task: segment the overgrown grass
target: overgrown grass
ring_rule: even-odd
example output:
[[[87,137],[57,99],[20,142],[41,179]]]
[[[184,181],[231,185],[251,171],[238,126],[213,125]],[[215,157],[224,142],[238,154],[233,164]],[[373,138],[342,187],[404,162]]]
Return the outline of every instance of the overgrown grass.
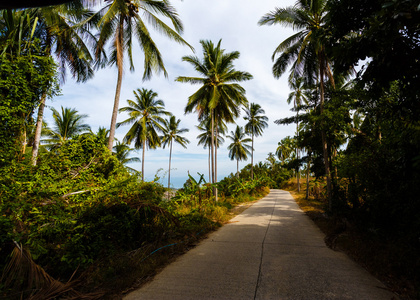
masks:
[[[27,161],[17,161],[1,167],[0,188],[0,268],[4,270],[0,280],[0,299],[56,299],[78,295],[83,289],[92,300],[99,295],[90,291],[99,291],[107,295],[117,294],[128,288],[140,278],[141,282],[153,275],[157,269],[188,249],[209,232],[220,226],[231,217],[231,210],[236,204],[263,196],[266,191],[263,180],[227,180],[225,185],[219,186],[220,194],[219,201],[215,203],[211,185],[199,183],[192,177],[173,199],[168,200],[163,186],[155,182],[143,182],[138,174],[132,174],[108,151],[99,137],[91,136],[80,136],[70,140],[42,157],[35,167]],[[236,192],[228,198],[230,189]]]
[[[324,233],[326,245],[337,251],[343,251],[350,257],[387,285],[390,290],[398,295],[402,299],[420,299],[420,262],[419,249],[415,247],[402,238],[381,235],[376,232],[370,230],[359,223],[344,216],[328,216],[326,213],[327,204],[321,193],[310,193],[309,199],[306,199],[306,182],[301,182],[301,191],[297,192],[297,186],[296,179],[291,179],[282,187],[290,192],[300,207],[315,223]],[[315,184],[313,179],[310,184],[310,191]]]

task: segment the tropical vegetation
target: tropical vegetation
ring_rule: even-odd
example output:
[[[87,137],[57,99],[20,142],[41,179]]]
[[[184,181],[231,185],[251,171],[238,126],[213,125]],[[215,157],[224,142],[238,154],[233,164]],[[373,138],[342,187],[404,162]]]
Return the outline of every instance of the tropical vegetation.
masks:
[[[218,128],[217,123],[223,121],[231,124],[239,115],[241,106],[245,105],[249,102],[245,96],[245,89],[238,83],[252,79],[252,75],[247,72],[239,71],[234,69],[233,61],[239,58],[240,53],[237,51],[226,53],[221,47],[221,40],[215,45],[212,41],[202,40],[200,42],[203,48],[203,57],[201,61],[197,56],[184,56],[183,61],[190,63],[194,68],[202,77],[193,77],[179,76],[176,80],[180,82],[200,85],[199,90],[189,97],[188,102],[185,108],[185,113],[190,113],[197,110],[199,122],[205,119],[211,119],[211,180],[213,184],[217,182],[217,146],[214,146],[218,136]],[[217,187],[214,190],[217,202]]]
[[[135,100],[128,99],[127,102],[129,106],[121,108],[119,112],[128,112],[129,118],[117,124],[117,126],[126,125],[132,125],[124,138],[124,142],[130,144],[134,141],[134,147],[138,149],[142,148],[142,180],[144,180],[144,164],[146,148],[153,149],[161,146],[161,138],[157,133],[166,131],[164,127],[165,121],[162,116],[167,116],[171,114],[164,110],[164,104],[163,100],[157,99],[158,94],[152,90],[148,90],[144,88],[133,91],[135,98]]]
[[[118,72],[117,83],[114,102],[114,106],[111,120],[108,149],[112,150],[117,120],[124,67],[124,59],[127,58],[130,66],[130,71],[134,71],[133,54],[133,40],[137,39],[144,55],[144,67],[143,80],[151,78],[153,72],[163,72],[166,77],[167,75],[162,56],[147,27],[146,28],[145,20],[149,22],[152,27],[174,41],[184,45],[189,45],[180,35],[183,31],[183,25],[174,8],[169,1],[158,1],[154,0],[148,1],[132,0],[130,1],[120,0],[107,1],[105,6],[99,10],[96,14],[100,19],[97,24],[100,32],[95,54],[97,59],[103,67],[105,64],[116,65]],[[108,59],[104,50],[109,41],[111,44],[111,52]],[[174,28],[172,28],[160,19],[157,15],[167,18]]]
[[[226,136],[233,142],[228,146],[229,154],[229,159],[237,161],[237,177],[239,177],[239,161],[246,160],[251,153],[252,148],[249,144],[253,140],[247,137],[243,128],[237,125],[235,131],[231,131],[231,135]],[[253,167],[252,165],[251,174],[251,179],[253,174]]]
[[[251,103],[244,109],[246,116],[245,114],[244,118],[247,122],[245,126],[245,132],[251,135],[252,142],[251,149],[251,178],[254,179],[253,172],[253,168],[254,162],[253,164],[254,150],[254,137],[262,135],[265,128],[268,127],[268,119],[264,114],[265,112],[258,103]]]
[[[189,46],[181,37],[182,24],[174,8],[167,1],[109,0],[96,12],[75,1],[63,5],[38,8],[0,11],[0,229],[0,267],[3,271],[0,283],[0,297],[10,299],[101,298],[103,294],[89,293],[99,286],[109,294],[115,282],[134,283],[122,275],[143,268],[146,262],[155,268],[159,265],[152,258],[160,248],[172,255],[188,248],[195,239],[227,221],[230,209],[237,203],[256,199],[268,193],[270,188],[289,188],[291,177],[296,177],[297,194],[302,184],[301,197],[321,211],[316,217],[317,222],[335,224],[328,245],[351,243],[354,236],[370,245],[381,245],[396,258],[387,262],[385,280],[410,283],[392,288],[408,299],[418,297],[419,284],[420,180],[420,62],[420,10],[416,1],[298,0],[294,6],[274,9],[260,18],[259,25],[279,25],[292,28],[296,31],[273,49],[272,75],[278,79],[286,73],[291,91],[288,98],[283,100],[293,106],[291,116],[274,121],[276,125],[296,124],[296,134],[277,137],[278,147],[271,149],[255,146],[254,139],[264,134],[268,121],[260,104],[248,102],[243,84],[253,77],[247,72],[237,70],[234,64],[240,56],[239,51],[229,52],[222,48],[221,41],[201,40],[202,56],[188,55],[181,59],[194,69],[197,76],[178,76],[176,82],[195,84],[199,87],[185,102],[185,113],[197,113],[198,144],[208,149],[209,175],[188,173],[183,187],[171,193],[171,164],[178,158],[173,153],[173,143],[188,147],[187,128],[167,110],[157,91],[142,86],[134,91],[134,100],[127,100],[127,106],[118,108],[125,61],[134,71],[134,39],[138,40],[144,59],[143,79],[151,78],[153,72],[167,74],[159,51],[144,21],[175,42]],[[98,68],[116,64],[118,74],[111,128],[100,127],[95,133],[86,113],[70,103],[60,109],[52,108],[52,121],[47,124],[43,117],[47,100],[57,96],[68,71],[78,83],[90,80]],[[145,150],[167,146],[169,150],[168,187],[161,185],[158,172],[150,183],[145,180]],[[236,161],[236,170],[220,181],[217,177],[217,149],[228,149],[230,158]],[[118,125],[126,136],[114,144],[115,129]],[[254,162],[254,152],[268,152],[265,161]],[[240,170],[238,162],[251,156],[251,162]],[[116,118],[118,111],[128,118],[118,123]],[[236,129],[226,136],[229,123]],[[156,16],[162,16],[170,22],[170,27]],[[133,151],[142,148],[141,160]],[[306,184],[299,181],[302,176],[306,176]],[[231,142],[224,146],[225,137]],[[135,169],[141,163],[141,172]]]
[[[189,129],[185,128],[178,128],[181,121],[179,118],[177,121],[175,116],[171,116],[169,120],[164,120],[164,128],[163,133],[165,134],[161,137],[163,149],[164,148],[169,145],[170,154],[169,155],[168,181],[168,190],[170,190],[170,178],[171,164],[173,144],[174,142],[180,145],[186,149],[189,142],[189,140],[180,135],[189,131]]]

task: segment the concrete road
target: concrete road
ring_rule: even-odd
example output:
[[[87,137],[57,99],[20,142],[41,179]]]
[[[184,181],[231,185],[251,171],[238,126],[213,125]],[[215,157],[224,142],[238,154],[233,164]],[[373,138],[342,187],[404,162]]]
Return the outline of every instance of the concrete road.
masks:
[[[299,208],[289,193],[281,190],[271,190],[270,194],[234,218],[231,222],[210,235],[197,246],[168,266],[150,282],[126,296],[124,300],[143,299],[309,299],[364,299],[369,300],[398,299],[386,289],[384,285],[342,253],[336,252],[325,246],[323,234]]]

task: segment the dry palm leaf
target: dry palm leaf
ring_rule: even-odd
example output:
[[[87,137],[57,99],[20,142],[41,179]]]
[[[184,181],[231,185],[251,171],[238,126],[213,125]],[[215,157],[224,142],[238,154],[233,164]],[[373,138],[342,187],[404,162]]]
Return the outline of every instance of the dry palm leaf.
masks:
[[[40,266],[33,261],[29,251],[23,248],[22,246],[15,242],[15,247],[12,252],[9,264],[5,268],[0,281],[4,283],[5,286],[10,288],[15,291],[21,291],[21,295],[25,297],[29,300],[41,300],[57,298],[72,300],[81,299],[79,300],[87,299],[85,300],[99,299],[103,294],[96,293],[86,294],[82,294],[74,289],[80,283],[76,280],[72,280],[74,275],[65,283],[60,282],[52,277]]]

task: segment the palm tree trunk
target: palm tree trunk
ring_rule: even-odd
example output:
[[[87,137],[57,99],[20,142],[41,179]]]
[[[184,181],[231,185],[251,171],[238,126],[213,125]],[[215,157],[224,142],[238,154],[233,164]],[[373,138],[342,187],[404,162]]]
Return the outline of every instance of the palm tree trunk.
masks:
[[[208,182],[211,183],[211,163],[210,165],[211,159],[211,147],[210,145],[209,150],[208,162],[209,172],[209,178]]]
[[[236,176],[239,180],[239,159],[237,159],[237,171]]]
[[[214,178],[215,180],[214,173],[214,112],[212,109],[211,114],[211,176],[211,183],[213,184],[215,183]],[[213,186],[213,195],[216,195],[216,188],[217,187]]]
[[[117,118],[119,106],[119,101],[121,89],[122,81],[122,70],[118,69],[118,75],[116,91],[114,101],[114,103],[112,115],[110,129],[109,135],[108,146],[109,151],[112,151],[115,134]]]
[[[254,178],[253,173],[253,160],[254,144],[254,134],[252,131],[252,146],[251,161],[251,180],[255,179]]]
[[[311,153],[309,150],[308,153],[309,151],[308,156],[309,156],[307,165],[306,180],[306,200],[308,200],[309,196],[309,183],[310,167],[311,157]]]
[[[217,183],[217,158],[218,140],[218,128],[216,125],[215,133],[216,131],[215,148],[215,156],[214,160],[215,170],[215,183]],[[216,186],[215,191],[215,200],[217,203],[218,199],[218,190]]]
[[[117,29],[117,33],[118,37],[116,38],[117,60],[118,75],[117,82],[116,90],[112,115],[109,135],[108,146],[109,151],[112,151],[115,133],[116,127],[117,118],[119,106],[119,102],[121,89],[123,73],[123,49],[122,45],[123,37],[123,28],[124,20],[121,16],[120,23]]]
[[[144,165],[145,153],[146,145],[146,141],[143,141],[143,145],[142,160],[142,180],[144,183]]]
[[[170,150],[169,163],[168,178],[168,201],[170,197],[170,176],[171,166],[171,162],[172,146],[172,140],[170,143]]]
[[[324,123],[321,118],[321,134],[323,154],[325,169],[327,184],[327,190],[328,206],[330,213],[332,210],[332,200],[331,179],[331,175],[330,168],[328,151],[328,147],[325,129],[323,127]],[[320,113],[322,118],[323,114],[324,102],[324,72],[323,61],[320,57]]]
[[[299,166],[298,164],[297,171],[297,175],[296,173],[297,179],[297,187],[299,193],[300,191],[300,177]],[[296,133],[297,139],[299,135],[298,124],[298,110],[297,110],[296,119]],[[297,144],[296,146],[296,155],[298,161],[299,159],[299,149]],[[295,101],[295,105],[296,109],[297,109],[296,102]]]
[[[40,105],[38,111],[38,113],[36,127],[34,140],[32,152],[32,158],[31,158],[33,167],[34,166],[36,166],[39,149],[41,134],[42,129],[43,117],[45,107],[46,97],[47,96],[46,92],[44,92],[41,98]]]

